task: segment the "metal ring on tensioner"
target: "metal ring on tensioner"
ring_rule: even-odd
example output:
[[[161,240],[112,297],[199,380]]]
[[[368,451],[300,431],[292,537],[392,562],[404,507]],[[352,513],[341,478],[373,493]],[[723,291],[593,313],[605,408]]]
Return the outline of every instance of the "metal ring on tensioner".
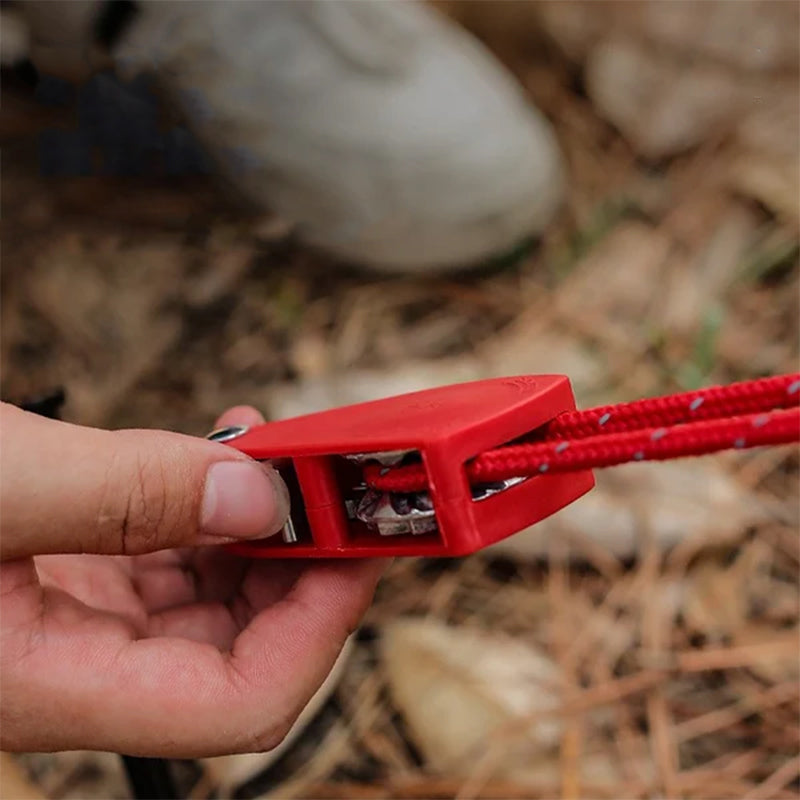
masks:
[[[234,425],[217,429],[209,433],[205,438],[211,441],[222,443],[230,441],[243,435],[248,432],[250,426],[240,425]]]

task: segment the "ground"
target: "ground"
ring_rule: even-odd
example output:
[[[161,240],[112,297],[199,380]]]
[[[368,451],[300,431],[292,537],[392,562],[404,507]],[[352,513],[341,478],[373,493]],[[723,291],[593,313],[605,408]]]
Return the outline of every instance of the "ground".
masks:
[[[38,107],[21,83],[6,82],[3,118],[2,398],[18,402],[63,385],[67,420],[107,427],[163,427],[202,436],[223,408],[246,401],[276,415],[463,377],[550,371],[570,374],[581,406],[796,370],[798,359],[798,220],[770,180],[751,177],[758,161],[741,137],[719,133],[669,158],[646,158],[592,106],[576,63],[545,39],[529,48],[496,40],[503,32],[467,19],[488,37],[554,125],[569,165],[569,194],[562,213],[540,243],[477,274],[429,278],[380,277],[344,268],[304,248],[278,220],[242,209],[212,178],[42,178],[36,173],[36,132],[69,119],[70,110]],[[651,473],[661,496],[651,502],[634,479],[612,496],[617,511],[636,509],[631,547],[604,539],[607,520],[588,518],[578,533],[529,556],[504,552],[449,561],[399,560],[384,580],[336,686],[321,711],[280,760],[238,789],[241,796],[322,798],[543,797],[796,797],[798,793],[798,622],[797,453],[788,447],[697,461],[676,471]],[[404,652],[426,652],[432,679],[463,687],[464,729],[484,723],[470,717],[470,695],[497,691],[490,676],[424,647],[422,628],[396,628],[406,618],[441,621],[501,649],[512,639],[555,669],[558,728],[552,738],[534,733],[535,714],[502,713],[518,724],[492,728],[495,744],[464,764],[441,754],[461,744],[456,724],[425,737],[413,726],[418,710],[387,662],[386,637],[403,635]],[[124,796],[128,790],[112,755],[23,756],[22,765],[49,798]],[[179,779],[198,798],[233,789],[227,766],[178,764]],[[706,477],[752,506],[747,513],[715,511],[716,494],[703,495]],[[681,535],[662,542],[658,500]],[[696,495],[678,484],[681,469],[696,471]],[[535,705],[536,694],[527,684],[519,691]],[[781,167],[796,175],[794,160]]]

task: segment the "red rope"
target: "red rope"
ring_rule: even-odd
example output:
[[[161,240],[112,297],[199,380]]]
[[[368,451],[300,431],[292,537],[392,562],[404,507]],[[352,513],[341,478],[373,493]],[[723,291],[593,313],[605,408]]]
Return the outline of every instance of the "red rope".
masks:
[[[610,466],[632,461],[659,460],[701,455],[728,449],[740,449],[800,441],[800,374],[792,374],[656,398],[562,414],[531,436],[529,442],[505,446],[483,453],[467,464],[467,474],[471,483],[485,483],[520,476],[573,471]],[[427,489],[427,477],[421,463],[388,469],[373,464],[365,468],[365,481],[374,489],[389,492],[413,492]]]
[[[720,419],[800,405],[800,374],[789,374],[676,394],[561,414],[544,427],[542,440],[559,439],[577,439],[604,433],[610,433],[673,425],[710,419]]]

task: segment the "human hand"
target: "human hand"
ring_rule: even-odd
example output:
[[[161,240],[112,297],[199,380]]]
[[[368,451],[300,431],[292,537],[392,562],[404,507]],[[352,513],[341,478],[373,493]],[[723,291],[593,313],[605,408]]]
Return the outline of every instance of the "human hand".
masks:
[[[365,611],[385,562],[374,560],[342,561],[247,561],[210,545],[267,535],[280,530],[288,512],[288,496],[276,473],[223,445],[163,431],[101,431],[44,419],[4,404],[0,411],[0,747],[9,750],[101,749],[138,755],[192,757],[271,749],[278,744],[329,671],[345,641]],[[223,414],[218,425],[254,424],[262,420],[255,410],[241,407]]]

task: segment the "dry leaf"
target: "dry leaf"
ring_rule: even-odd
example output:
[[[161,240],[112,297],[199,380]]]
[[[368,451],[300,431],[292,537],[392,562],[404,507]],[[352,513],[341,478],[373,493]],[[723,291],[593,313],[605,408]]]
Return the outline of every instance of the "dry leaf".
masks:
[[[800,681],[800,660],[797,655],[800,651],[800,627],[778,633],[773,626],[751,624],[743,626],[734,633],[733,646],[762,645],[776,644],[774,653],[767,647],[748,663],[748,667],[765,681],[777,684],[787,681]],[[796,644],[793,651],[783,646],[787,640]]]
[[[704,634],[712,641],[723,637],[740,628],[746,620],[750,604],[737,570],[730,568],[726,569],[716,561],[707,561],[692,570],[687,579],[686,592],[682,610],[684,618],[690,630]]]
[[[718,135],[721,130],[735,129],[740,119],[761,106],[771,108],[782,93],[786,98],[797,98],[798,8],[796,4],[755,0],[709,0],[703,3],[667,3],[657,0],[635,3],[593,2],[536,4],[544,28],[570,58],[585,65],[587,90],[599,113],[618,127],[638,152],[649,158],[669,157]],[[782,89],[787,76],[795,80],[792,86]]]
[[[702,142],[722,124],[730,122],[739,108],[739,94],[735,75],[714,65],[696,65],[687,70],[676,59],[656,53],[645,44],[618,38],[609,38],[591,50],[586,65],[586,76],[588,92],[600,114],[613,123],[643,156],[654,159],[676,154]]]
[[[189,305],[201,308],[210,305],[226,294],[236,292],[246,271],[253,261],[253,251],[249,246],[227,241],[213,242],[208,246],[210,250],[202,272],[194,275],[184,281],[184,297]]]
[[[575,391],[585,395],[595,392],[604,379],[603,364],[575,339],[567,336],[546,332],[528,337],[522,329],[516,329],[514,333],[482,348],[476,354],[447,359],[424,361],[410,361],[394,364],[391,370],[344,370],[331,374],[323,369],[325,346],[323,341],[305,339],[292,348],[292,359],[304,378],[296,382],[274,385],[267,388],[265,405],[275,420],[327,409],[450,384],[510,375],[551,373],[569,375]]]
[[[595,396],[599,388],[606,384],[608,376],[605,363],[575,336],[555,332],[532,315],[523,315],[520,319],[481,348],[477,356],[486,364],[486,372],[494,376],[529,374],[563,374],[569,376],[576,397]]]
[[[382,657],[393,699],[405,718],[414,739],[431,767],[450,774],[467,774],[492,742],[506,744],[495,768],[506,777],[511,777],[514,767],[528,763],[533,754],[554,747],[559,741],[560,725],[554,717],[538,721],[535,714],[553,710],[558,704],[559,669],[545,653],[523,642],[478,630],[450,627],[434,620],[406,619],[390,623],[383,631]]]
[[[474,358],[466,356],[446,360],[410,362],[396,365],[390,370],[347,370],[315,379],[270,387],[267,391],[266,405],[270,410],[271,418],[280,419],[429,388],[487,377]]]
[[[673,245],[672,240],[663,232],[641,222],[624,222],[615,228],[577,264],[554,297],[555,307],[562,319],[569,322],[573,330],[592,337],[602,337],[604,351],[632,352],[638,355],[646,345],[652,310],[660,303],[663,271]],[[597,359],[607,371],[608,361],[598,355]]]
[[[756,153],[748,153],[737,160],[730,173],[731,184],[740,193],[756,200],[788,223],[797,227],[800,222],[800,163],[797,158],[782,158]]]
[[[94,423],[103,419],[117,403],[124,401],[131,389],[147,370],[159,364],[180,333],[180,319],[174,311],[167,308],[167,302],[180,284],[185,254],[176,243],[165,238],[128,246],[122,239],[110,235],[88,245],[77,236],[62,236],[40,253],[28,278],[32,283],[31,299],[35,309],[54,327],[56,344],[52,357],[69,388],[72,413],[84,422]],[[86,364],[91,366],[93,374],[87,375]],[[76,283],[82,288],[79,292],[73,288]]]
[[[578,760],[579,774],[578,784],[584,797],[617,797],[624,778],[624,772],[618,759],[607,752],[583,754]],[[538,786],[542,784],[560,788],[563,780],[563,768],[556,757],[538,759],[527,764],[514,771],[515,779],[520,782]],[[629,772],[635,772],[646,785],[654,782],[655,772],[649,755],[645,753],[627,762],[625,766]]]
[[[581,553],[583,541],[599,544],[619,557],[632,557],[640,551],[645,533],[665,549],[690,538],[711,547],[738,538],[743,529],[765,519],[767,514],[755,497],[742,488],[716,458],[686,460],[678,463],[634,463],[596,472],[597,487],[588,494],[550,518],[492,546],[489,551],[524,558],[539,558],[547,556],[549,538],[568,536],[573,556]]]
[[[759,221],[753,210],[733,205],[709,230],[704,244],[693,258],[674,260],[661,288],[662,298],[654,317],[659,329],[668,332],[670,339],[687,335],[698,336],[697,331],[725,298],[726,293],[740,275],[745,255],[755,240]]]
[[[737,71],[752,72],[790,69],[796,65],[800,46],[796,33],[798,25],[798,8],[796,4],[772,0],[739,0],[735,3],[725,0],[706,0],[702,3],[666,3],[661,0],[650,0],[634,3],[611,0],[581,0],[565,3],[543,2],[529,5],[549,35],[575,60],[582,60],[593,44],[609,36],[623,33],[634,40],[646,42],[651,49],[680,55],[688,65],[704,58],[722,63]]]
[[[317,331],[309,332],[300,331],[293,341],[289,344],[289,356],[292,366],[302,380],[315,379],[324,380],[330,369],[331,361],[331,349],[330,344],[326,337]]]
[[[750,615],[753,595],[764,588],[762,578],[768,577],[765,573],[768,568],[769,548],[762,540],[756,539],[741,549],[733,564],[726,566],[715,559],[706,559],[692,568],[687,575],[682,611],[685,622],[691,631],[701,633],[711,640],[729,637],[747,626],[747,620]]]

